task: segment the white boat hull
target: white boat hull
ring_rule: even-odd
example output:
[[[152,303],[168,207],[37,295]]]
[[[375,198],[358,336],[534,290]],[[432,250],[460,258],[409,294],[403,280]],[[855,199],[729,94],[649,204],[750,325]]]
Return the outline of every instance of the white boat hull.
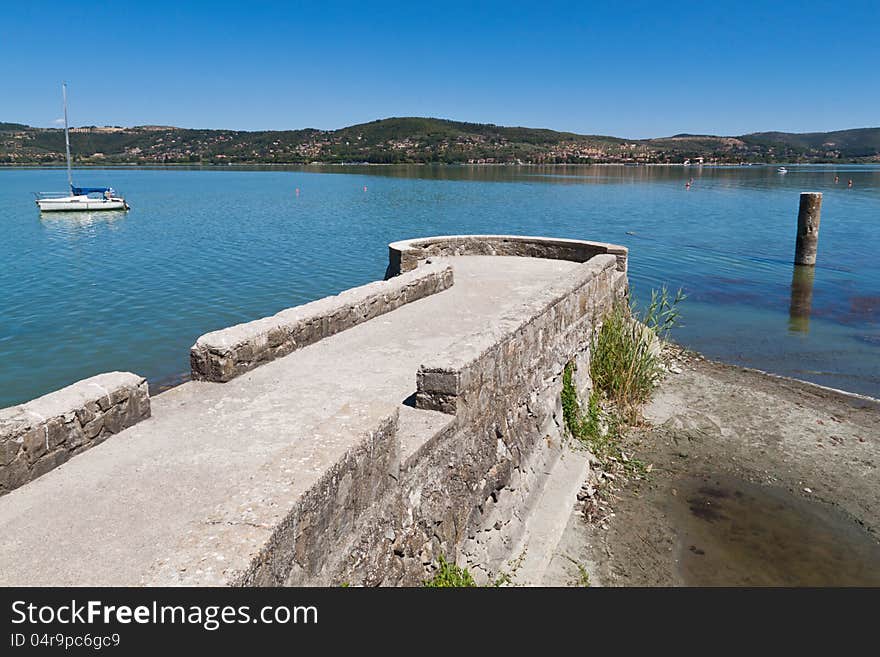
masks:
[[[36,202],[41,212],[76,211],[126,210],[129,209],[124,199],[117,198],[105,199],[91,198],[87,196],[72,196],[68,197],[39,199]]]

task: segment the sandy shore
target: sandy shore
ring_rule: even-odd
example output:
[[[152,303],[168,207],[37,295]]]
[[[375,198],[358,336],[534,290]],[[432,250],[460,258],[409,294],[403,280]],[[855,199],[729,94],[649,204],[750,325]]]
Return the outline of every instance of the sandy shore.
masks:
[[[588,523],[581,507],[574,511],[546,578],[547,585],[577,584],[583,568],[589,573],[591,585],[628,586],[721,585],[880,585],[880,402],[717,362],[674,349],[669,373],[645,410],[645,425],[629,433],[624,449],[653,468],[644,480],[611,481],[603,493],[609,512]]]

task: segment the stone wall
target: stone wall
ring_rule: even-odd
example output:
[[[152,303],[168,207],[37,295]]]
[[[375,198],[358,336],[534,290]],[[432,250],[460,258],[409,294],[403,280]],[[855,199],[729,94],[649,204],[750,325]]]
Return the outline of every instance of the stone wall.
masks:
[[[398,432],[398,408],[378,406],[372,410],[385,415],[368,430],[362,429],[361,440],[328,470],[324,475],[299,501],[281,524],[276,529],[268,546],[236,583],[247,585],[279,585],[296,586],[314,582],[326,572],[335,555],[328,545],[341,545],[348,539],[364,513],[379,501],[394,483],[400,447]],[[273,546],[294,546],[287,558],[270,558]]]
[[[613,299],[626,292],[626,275],[617,270],[615,256],[608,254],[596,256],[578,268],[576,274],[547,287],[526,306],[503,318],[491,331],[460,340],[433,361],[423,364],[417,374],[416,405],[420,408],[452,413],[468,424],[488,416],[497,403],[513,401],[525,391],[542,388],[542,380],[549,374],[556,375],[574,355],[585,348],[592,330]]]
[[[449,288],[453,283],[453,270],[450,266],[427,265],[417,270],[391,280],[375,282],[345,291],[339,294],[285,310],[273,316],[234,326],[201,336],[191,349],[190,358],[193,379],[220,382],[226,382],[264,363],[286,355],[293,351],[388,312],[408,303]]]
[[[611,254],[616,257],[618,271],[627,272],[627,247],[607,243],[556,238],[503,235],[466,235],[462,236],[440,236],[399,241],[389,244],[389,264],[386,271],[386,279],[415,269],[428,258],[444,256],[479,255],[518,256],[586,262],[596,255]]]
[[[111,372],[85,379],[59,390],[21,405],[0,410],[0,495],[7,493],[64,463],[73,456],[98,444],[110,436],[150,416],[150,403],[147,381],[142,377],[128,372]]]
[[[492,330],[466,337],[418,369],[416,406],[452,414],[455,422],[427,440],[415,456],[400,465],[392,487],[358,523],[347,545],[332,549],[337,558],[309,583],[355,582],[370,585],[417,585],[427,577],[440,555],[470,566],[476,577],[488,582],[503,568],[522,533],[522,515],[540,491],[565,439],[560,400],[562,373],[566,363],[574,360],[579,369],[578,387],[589,386],[589,341],[607,309],[627,293],[627,278],[614,254],[595,255],[574,274],[549,285],[534,301],[502,319]],[[475,564],[496,569],[492,572],[475,571]]]
[[[458,471],[451,481],[434,480],[450,498],[458,500],[460,511],[452,541],[433,547],[469,566],[474,575],[486,583],[504,568],[523,532],[523,517],[546,482],[547,475],[559,457],[566,434],[561,407],[562,376],[565,365],[574,360],[578,374],[575,384],[583,398],[589,397],[590,340],[613,303],[627,294],[627,274],[618,270],[614,255],[599,255],[580,266],[574,274],[546,287],[534,300],[503,319],[497,331],[461,340],[430,362],[422,364],[417,375],[417,407],[441,410],[455,414],[459,432],[449,449]]]

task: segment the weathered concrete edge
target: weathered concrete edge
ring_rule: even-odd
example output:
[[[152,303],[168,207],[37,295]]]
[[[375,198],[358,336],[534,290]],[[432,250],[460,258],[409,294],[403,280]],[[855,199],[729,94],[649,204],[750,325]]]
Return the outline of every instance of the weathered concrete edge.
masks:
[[[491,255],[533,257],[584,262],[599,254],[611,254],[615,256],[618,271],[627,272],[628,249],[624,246],[603,242],[531,236],[503,235],[458,235],[454,236],[436,236],[398,241],[389,244],[389,264],[385,274],[387,279],[418,268],[422,262],[431,257],[471,255]]]
[[[481,370],[495,366],[492,352],[502,345],[511,341],[528,326],[540,318],[550,316],[555,308],[602,277],[613,278],[612,288],[626,287],[626,274],[618,270],[616,257],[611,254],[596,255],[578,268],[574,274],[559,279],[549,285],[530,302],[503,316],[491,330],[462,338],[429,361],[421,365],[417,373],[416,404],[418,408],[456,414],[459,398],[482,379]],[[584,317],[590,311],[585,299],[575,313],[577,317],[569,327],[562,327],[563,331],[572,328],[575,321]],[[556,321],[565,321],[565,316],[560,316]]]
[[[226,382],[263,364],[395,309],[405,304],[448,289],[454,284],[453,271],[449,265],[428,265],[406,275],[385,281],[377,281],[299,306],[284,310],[273,316],[252,321],[202,335],[191,348],[190,359],[193,379],[220,382]]]
[[[337,545],[352,532],[362,514],[380,500],[393,482],[392,475],[398,468],[400,446],[398,436],[399,410],[388,405],[381,418],[369,429],[362,432],[356,444],[323,473],[319,480],[300,496],[291,509],[275,527],[270,537],[246,569],[231,576],[227,583],[232,586],[265,586],[300,585],[322,579],[328,563],[334,555],[327,547]]]
[[[5,494],[59,466],[74,456],[98,444],[110,436],[151,416],[148,384],[145,378],[129,372],[110,372],[87,378],[21,405],[0,409],[0,495]]]

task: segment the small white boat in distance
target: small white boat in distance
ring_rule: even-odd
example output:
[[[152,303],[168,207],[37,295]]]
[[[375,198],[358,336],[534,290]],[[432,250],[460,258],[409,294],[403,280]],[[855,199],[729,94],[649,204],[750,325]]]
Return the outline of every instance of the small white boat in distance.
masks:
[[[45,192],[36,194],[36,203],[41,212],[60,211],[89,211],[112,210],[128,210],[129,207],[124,198],[120,196],[110,187],[74,187],[72,179],[66,89],[66,84],[62,84],[63,94],[67,172],[69,192]]]
[[[129,210],[129,207],[124,198],[117,196],[112,188],[79,188],[71,186],[71,193],[67,194],[63,192],[54,193],[48,192],[38,194],[36,202],[41,212],[63,211]]]
[[[784,167],[779,167],[776,171],[781,174],[785,174],[789,171]]]

